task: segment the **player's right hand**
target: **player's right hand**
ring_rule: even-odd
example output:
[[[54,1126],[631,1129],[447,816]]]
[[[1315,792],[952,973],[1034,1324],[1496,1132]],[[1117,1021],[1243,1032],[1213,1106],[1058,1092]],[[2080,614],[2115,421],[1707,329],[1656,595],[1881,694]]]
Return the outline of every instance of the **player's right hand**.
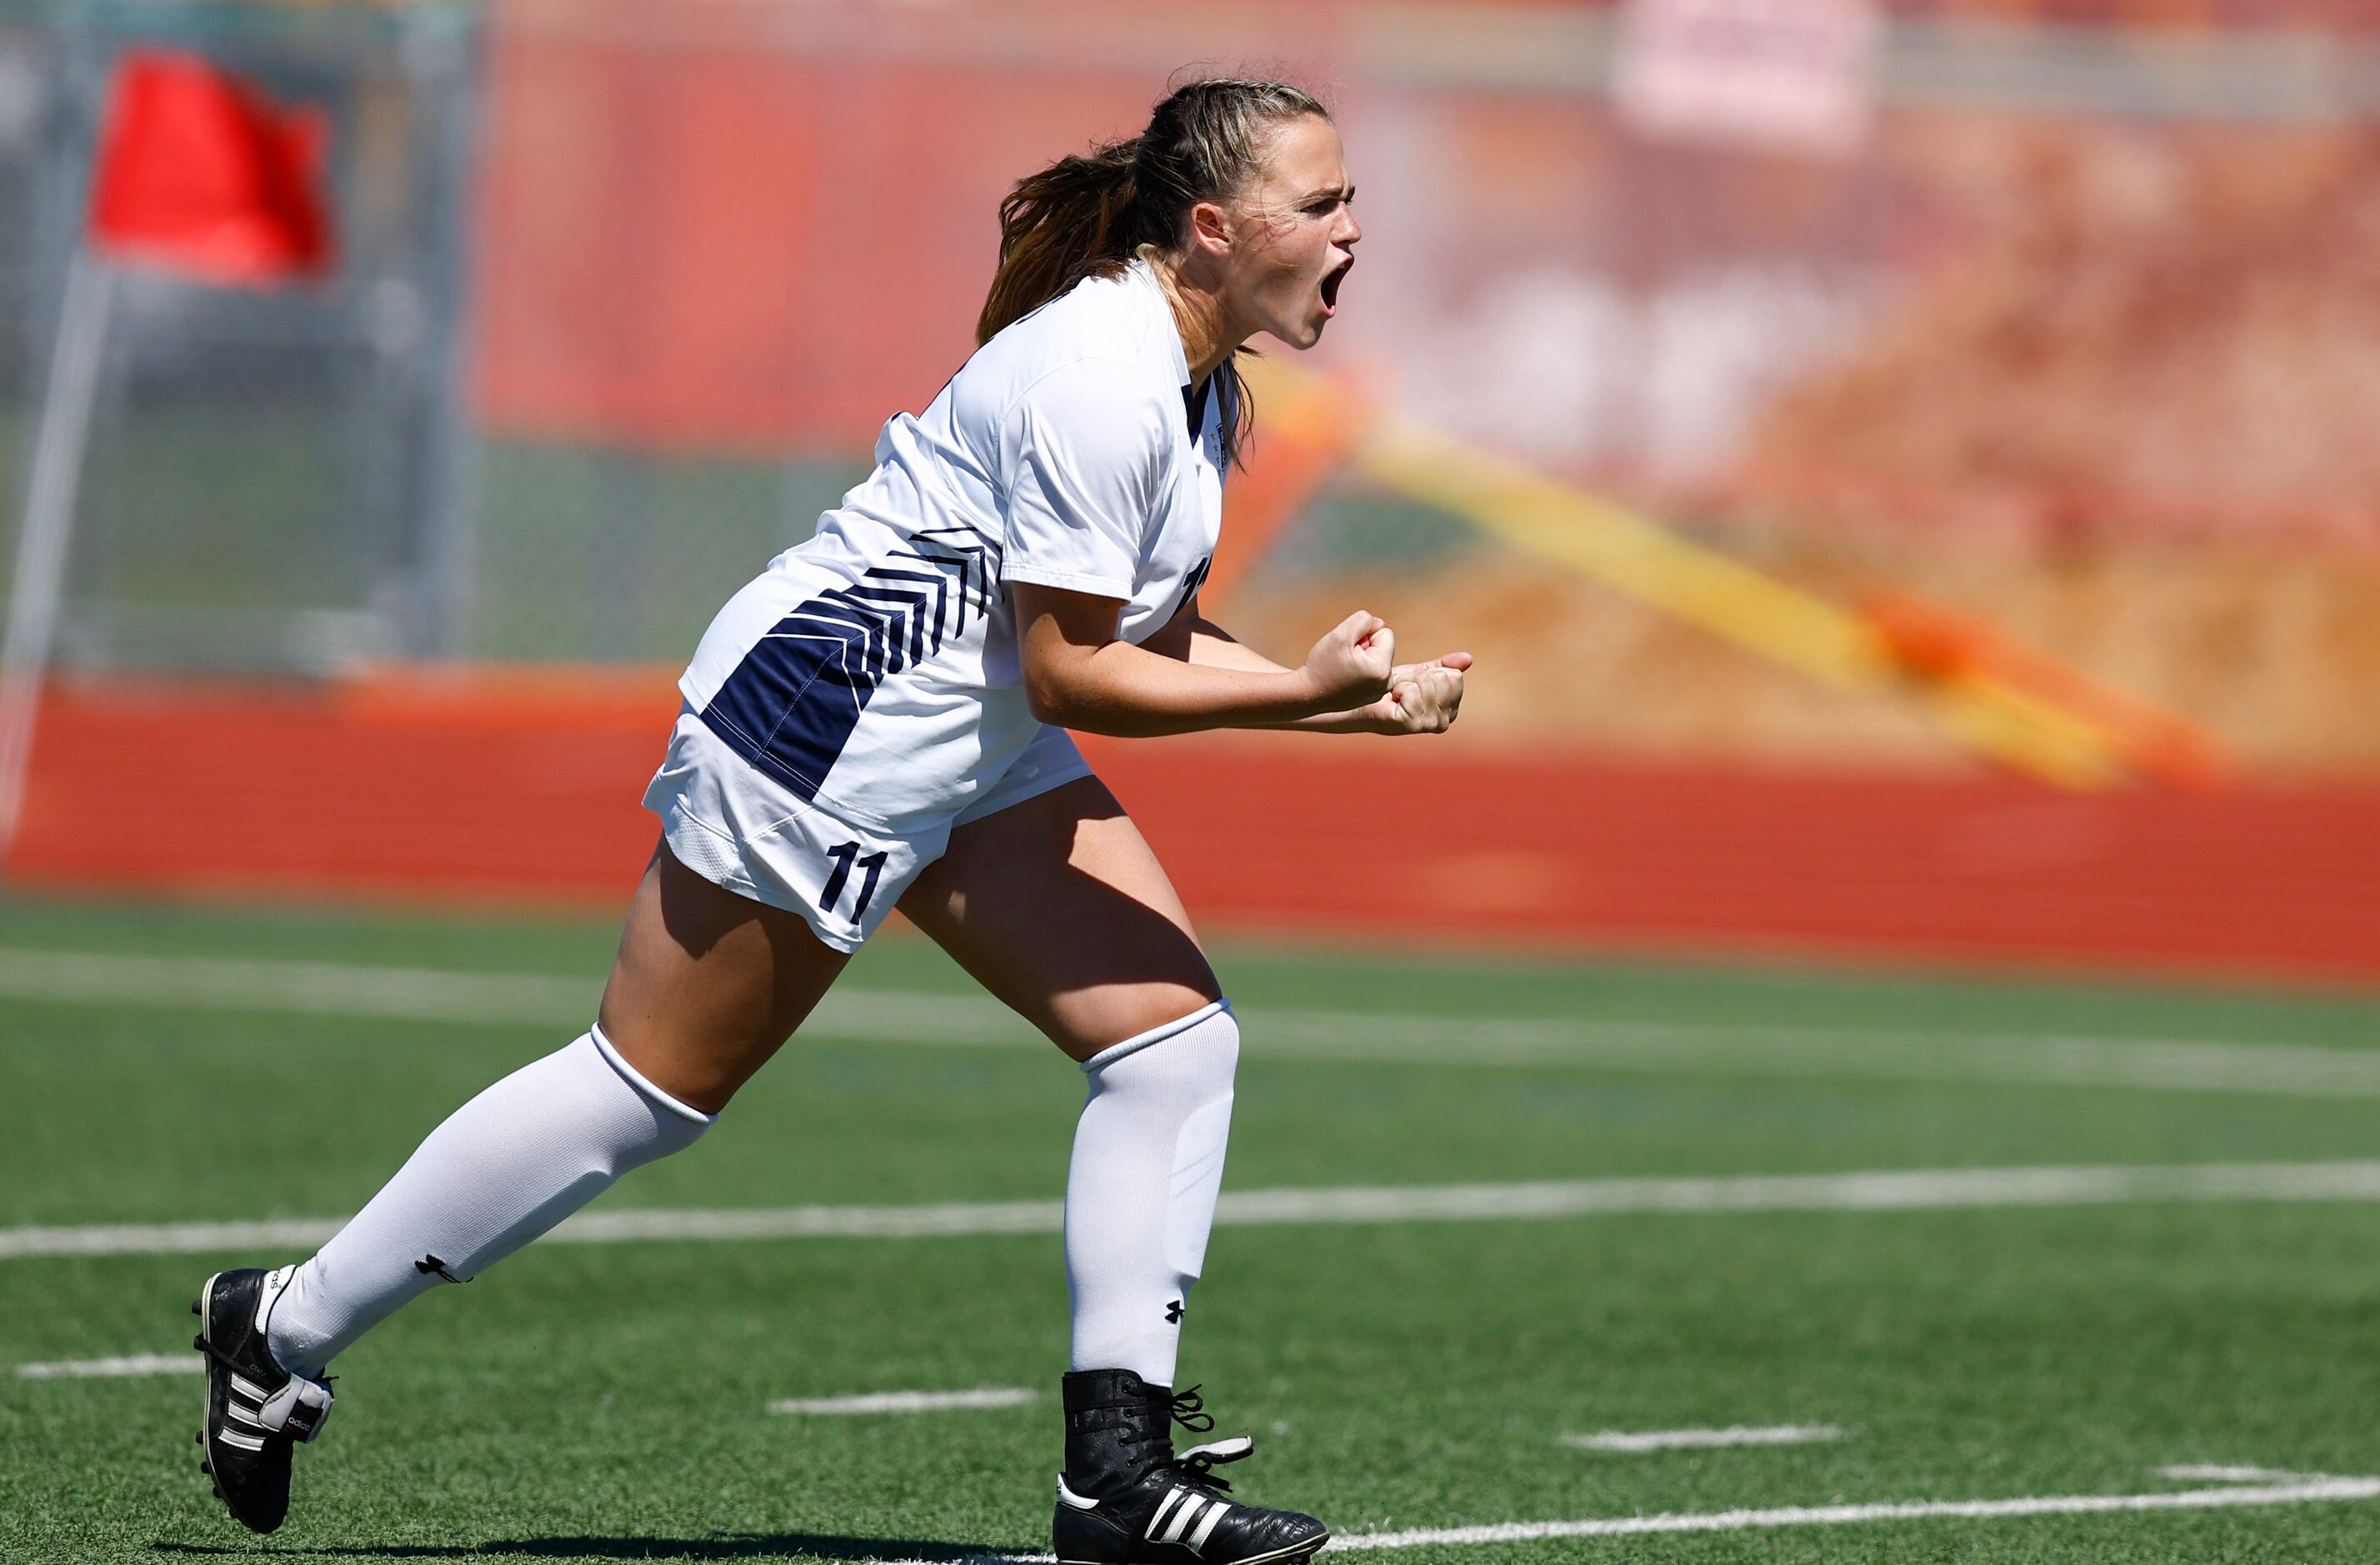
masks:
[[[1299,672],[1312,686],[1315,698],[1326,706],[1367,704],[1385,694],[1393,664],[1393,633],[1383,620],[1366,611],[1356,611],[1316,643]]]

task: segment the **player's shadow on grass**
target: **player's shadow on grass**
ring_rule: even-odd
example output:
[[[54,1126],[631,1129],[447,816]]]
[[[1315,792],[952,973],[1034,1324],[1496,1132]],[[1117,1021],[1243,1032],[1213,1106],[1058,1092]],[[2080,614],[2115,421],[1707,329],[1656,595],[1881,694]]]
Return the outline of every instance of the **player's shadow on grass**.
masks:
[[[1030,1551],[1005,1552],[989,1546],[934,1541],[795,1534],[736,1534],[694,1538],[646,1536],[567,1536],[492,1541],[471,1546],[395,1545],[309,1547],[296,1544],[260,1544],[247,1547],[200,1545],[160,1540],[151,1544],[152,1552],[204,1556],[268,1554],[362,1559],[422,1559],[487,1558],[569,1558],[714,1560],[799,1557],[845,1560],[930,1560],[944,1565],[1013,1565]]]
[[[471,1546],[391,1545],[311,1547],[275,1543],[241,1547],[201,1545],[160,1540],[151,1544],[152,1552],[199,1556],[269,1554],[358,1559],[428,1559],[492,1558],[719,1560],[800,1557],[844,1560],[929,1560],[943,1565],[1012,1565],[1030,1550],[1008,1552],[985,1545],[941,1541],[788,1534],[729,1533],[697,1539],[648,1536],[565,1536],[492,1541]]]

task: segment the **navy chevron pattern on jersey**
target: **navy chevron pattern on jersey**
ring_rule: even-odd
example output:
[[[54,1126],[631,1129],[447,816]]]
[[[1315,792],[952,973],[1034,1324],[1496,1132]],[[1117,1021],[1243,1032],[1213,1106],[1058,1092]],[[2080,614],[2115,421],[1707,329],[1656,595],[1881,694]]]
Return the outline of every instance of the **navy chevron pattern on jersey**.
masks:
[[[945,641],[990,615],[997,601],[1001,552],[996,544],[967,528],[924,530],[847,585],[829,589],[795,607],[757,641],[699,715],[705,725],[751,764],[807,801],[814,797],[881,680],[941,651]]]

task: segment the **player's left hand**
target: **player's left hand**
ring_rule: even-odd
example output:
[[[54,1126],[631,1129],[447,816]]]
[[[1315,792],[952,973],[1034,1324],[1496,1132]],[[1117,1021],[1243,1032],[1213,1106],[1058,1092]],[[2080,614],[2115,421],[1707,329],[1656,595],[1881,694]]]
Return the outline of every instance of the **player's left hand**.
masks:
[[[1463,676],[1474,661],[1471,653],[1457,651],[1424,662],[1397,665],[1390,672],[1388,692],[1378,700],[1360,710],[1358,715],[1372,731],[1390,734],[1445,733],[1458,716],[1463,690]]]

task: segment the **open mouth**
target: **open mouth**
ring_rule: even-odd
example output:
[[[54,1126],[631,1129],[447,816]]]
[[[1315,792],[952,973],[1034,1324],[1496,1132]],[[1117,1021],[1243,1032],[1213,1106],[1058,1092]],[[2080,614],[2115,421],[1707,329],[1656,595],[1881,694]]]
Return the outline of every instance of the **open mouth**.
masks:
[[[1354,263],[1354,257],[1349,256],[1320,281],[1320,294],[1327,316],[1335,316],[1338,294],[1342,281]]]

